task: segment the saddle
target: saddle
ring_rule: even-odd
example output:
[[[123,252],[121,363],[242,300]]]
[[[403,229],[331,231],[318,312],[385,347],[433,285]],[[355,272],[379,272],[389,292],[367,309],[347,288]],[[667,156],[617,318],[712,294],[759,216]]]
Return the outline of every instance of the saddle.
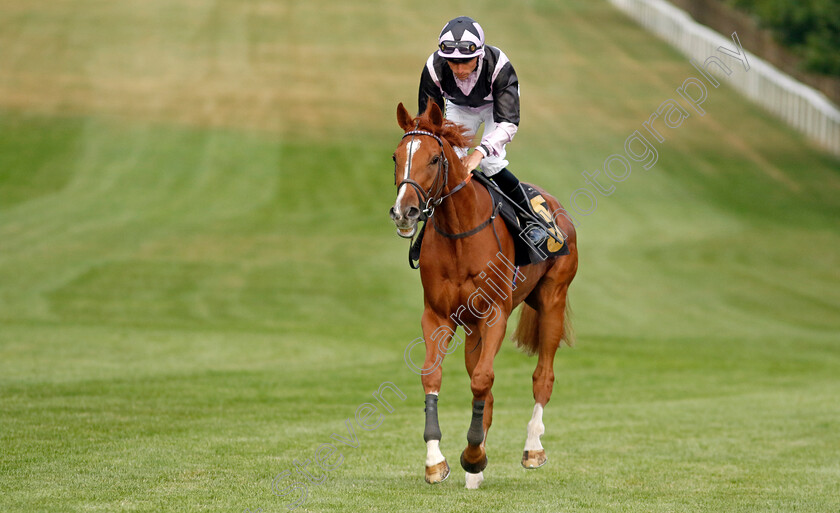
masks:
[[[491,220],[500,214],[514,240],[516,266],[528,265],[569,254],[565,233],[558,227],[551,215],[545,199],[540,192],[530,184],[522,182],[521,186],[531,207],[531,213],[537,219],[522,223],[517,212],[517,206],[499,190],[496,184],[477,171],[473,176],[490,194],[493,202],[493,210],[488,228],[495,230]],[[409,265],[414,269],[418,269],[420,252],[427,221],[418,232],[409,249]],[[529,232],[541,228],[547,235],[536,243],[532,242]]]

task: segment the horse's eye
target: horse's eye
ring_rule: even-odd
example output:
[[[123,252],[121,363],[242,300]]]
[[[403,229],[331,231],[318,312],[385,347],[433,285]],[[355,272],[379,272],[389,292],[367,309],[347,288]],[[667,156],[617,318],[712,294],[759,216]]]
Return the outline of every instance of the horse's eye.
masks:
[[[438,163],[441,157],[438,155],[436,155],[432,158],[431,163],[433,165],[439,164]]]
[[[394,154],[392,154],[392,159],[395,163],[396,161],[396,155]]]

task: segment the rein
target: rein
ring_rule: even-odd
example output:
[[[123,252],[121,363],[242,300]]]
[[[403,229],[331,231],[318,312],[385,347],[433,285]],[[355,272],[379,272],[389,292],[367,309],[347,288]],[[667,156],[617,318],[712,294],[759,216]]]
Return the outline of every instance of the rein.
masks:
[[[437,233],[449,239],[460,239],[469,237],[480,232],[494,221],[502,205],[501,201],[500,203],[496,204],[492,210],[489,218],[473,229],[463,232],[452,234],[443,231],[437,224],[435,219],[433,219],[433,227]],[[501,252],[501,243],[497,231],[493,225],[493,230]]]

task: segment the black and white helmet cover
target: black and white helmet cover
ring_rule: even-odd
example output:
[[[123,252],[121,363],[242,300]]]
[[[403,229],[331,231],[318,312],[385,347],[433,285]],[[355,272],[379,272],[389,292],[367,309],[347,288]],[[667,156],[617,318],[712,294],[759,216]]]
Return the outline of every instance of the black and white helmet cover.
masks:
[[[442,57],[449,59],[459,59],[470,58],[483,55],[484,51],[484,32],[480,25],[473,19],[465,16],[461,16],[453,19],[446,24],[440,33],[438,45],[439,47],[438,54]]]

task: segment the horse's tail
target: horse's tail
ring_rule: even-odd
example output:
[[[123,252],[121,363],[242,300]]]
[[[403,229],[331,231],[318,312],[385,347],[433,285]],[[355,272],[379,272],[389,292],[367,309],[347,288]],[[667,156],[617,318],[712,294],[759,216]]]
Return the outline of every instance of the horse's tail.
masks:
[[[570,302],[567,296],[566,301],[564,316],[564,322],[563,329],[564,331],[562,339],[568,347],[573,347],[576,340],[571,317],[572,317],[572,311]]]
[[[539,323],[541,313],[523,302],[520,308],[520,319],[514,334],[513,338],[515,345],[528,355],[533,355],[538,352],[540,341],[540,336]],[[565,310],[562,340],[570,347],[574,345],[574,332],[571,321],[571,306],[567,299]]]
[[[520,308],[520,316],[518,324],[513,337],[516,346],[528,355],[532,355],[536,353],[539,347],[539,312],[527,304],[523,302]]]

